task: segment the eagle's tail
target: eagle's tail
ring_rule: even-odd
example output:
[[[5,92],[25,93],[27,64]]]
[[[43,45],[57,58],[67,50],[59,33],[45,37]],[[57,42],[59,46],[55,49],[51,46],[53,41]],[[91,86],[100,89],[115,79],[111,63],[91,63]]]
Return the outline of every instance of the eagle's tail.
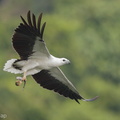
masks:
[[[13,63],[18,59],[12,59],[10,60],[9,60],[6,62],[3,70],[9,72],[16,74],[19,74],[24,72],[20,70],[13,67]]]

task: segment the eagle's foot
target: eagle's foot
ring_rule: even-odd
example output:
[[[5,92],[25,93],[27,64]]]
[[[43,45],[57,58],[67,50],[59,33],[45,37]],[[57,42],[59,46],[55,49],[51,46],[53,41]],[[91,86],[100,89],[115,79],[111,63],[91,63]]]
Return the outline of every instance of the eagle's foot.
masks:
[[[18,77],[16,78],[17,80],[15,83],[16,86],[20,86],[22,83],[22,77]]]
[[[23,88],[25,88],[26,82],[27,80],[23,77],[24,78],[20,77],[15,78],[18,80],[15,82],[16,87],[17,86],[19,86],[24,82]]]
[[[26,77],[26,73],[24,73],[23,77],[16,77],[17,81],[15,83],[16,86],[19,86],[24,82],[23,88],[25,88],[26,82],[27,81]]]

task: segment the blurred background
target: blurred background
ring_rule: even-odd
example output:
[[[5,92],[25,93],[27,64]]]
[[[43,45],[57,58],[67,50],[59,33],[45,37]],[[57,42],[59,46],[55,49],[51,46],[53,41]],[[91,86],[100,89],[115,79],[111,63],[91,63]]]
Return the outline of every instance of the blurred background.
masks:
[[[3,119],[1,115],[6,114],[7,116],[6,120],[64,120],[119,120],[120,116],[120,0],[18,0],[0,0],[0,119]],[[44,39],[50,52],[55,56],[60,57],[65,57],[71,60],[71,65],[67,65],[60,67],[63,71],[70,80],[76,87],[80,94],[86,98],[91,98],[97,95],[101,97],[93,102],[88,102],[80,101],[80,105],[74,101],[42,88],[31,78],[33,77],[28,77],[28,81],[25,89],[21,88],[24,86],[19,87],[15,86],[16,77],[17,75],[11,74],[3,71],[3,67],[5,63],[8,59],[15,58],[19,57],[12,47],[11,41],[14,30],[21,22],[20,15],[26,18],[26,14],[29,10],[37,16],[43,11],[43,22],[46,21],[47,23],[44,35]]]

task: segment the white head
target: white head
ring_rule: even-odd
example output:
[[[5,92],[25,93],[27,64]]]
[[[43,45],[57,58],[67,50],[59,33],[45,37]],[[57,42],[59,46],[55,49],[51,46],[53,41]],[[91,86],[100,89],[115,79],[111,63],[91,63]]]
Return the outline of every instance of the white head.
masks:
[[[68,59],[64,58],[60,58],[61,65],[68,64],[70,64],[70,61]]]
[[[53,67],[54,65],[54,67],[58,67],[63,65],[66,64],[70,64],[70,61],[68,59],[64,58],[59,58],[52,56],[52,58],[53,58],[51,63],[49,64]]]

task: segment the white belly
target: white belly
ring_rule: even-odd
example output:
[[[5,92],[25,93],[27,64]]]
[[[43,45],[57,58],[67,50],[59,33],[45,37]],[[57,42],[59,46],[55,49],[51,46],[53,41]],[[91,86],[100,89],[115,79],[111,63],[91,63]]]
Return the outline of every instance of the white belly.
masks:
[[[26,72],[26,75],[32,75],[37,73],[44,69],[46,70],[51,69],[51,68],[60,66],[61,64],[59,61],[59,59],[52,56],[48,57],[50,58],[46,57],[30,58],[27,60],[15,61],[18,59],[14,59],[8,60],[4,67],[4,71],[10,72],[16,74],[20,74],[24,72]],[[15,68],[13,65],[13,64],[16,66]]]
[[[45,60],[42,60],[42,61],[38,59],[29,59],[29,60],[25,62],[25,64],[22,69],[22,71],[26,72],[25,71],[27,72],[26,75],[32,75],[37,73],[44,69],[47,69],[45,70],[50,69],[52,68],[49,61]]]

